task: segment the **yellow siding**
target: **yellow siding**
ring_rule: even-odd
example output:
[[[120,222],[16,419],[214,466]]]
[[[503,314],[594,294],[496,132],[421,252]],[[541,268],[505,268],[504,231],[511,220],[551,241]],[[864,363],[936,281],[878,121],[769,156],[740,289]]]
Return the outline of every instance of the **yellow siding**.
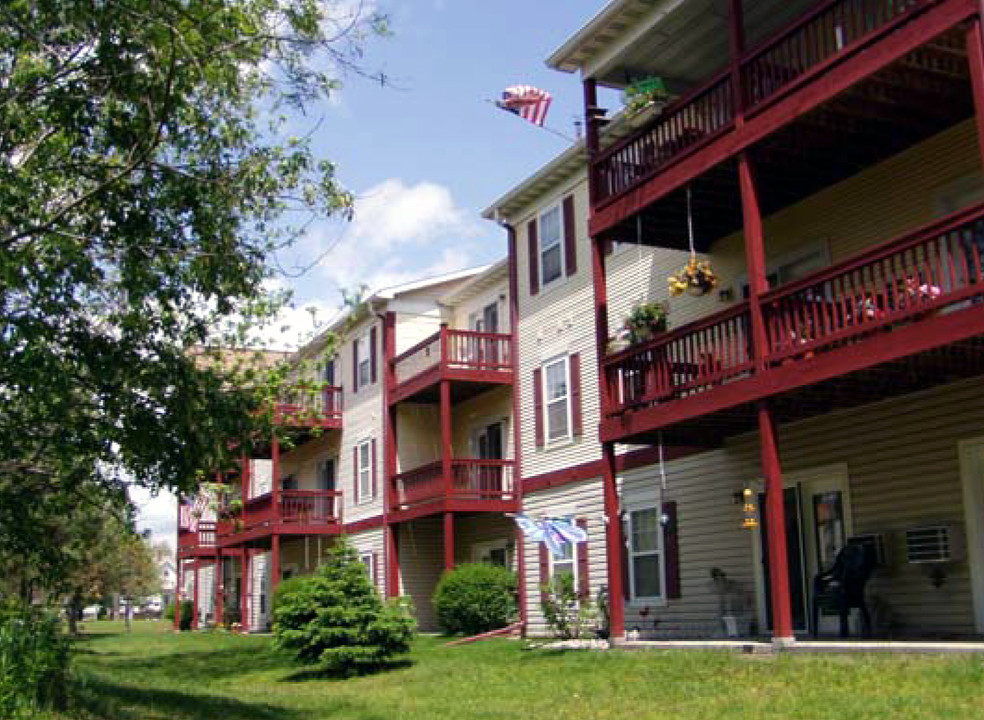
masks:
[[[496,422],[502,422],[504,452],[505,458],[513,458],[513,435],[511,422],[512,410],[512,392],[510,387],[504,386],[478,395],[453,407],[452,440],[452,449],[454,457],[465,458],[477,457],[477,452],[472,446],[472,437],[480,428]]]
[[[404,472],[441,459],[441,439],[438,406],[434,404],[412,403],[402,403],[397,406],[398,472]]]
[[[411,599],[420,631],[430,632],[438,629],[431,599],[438,580],[443,569],[443,526],[441,517],[428,517],[399,524],[398,542],[401,588],[401,594]]]

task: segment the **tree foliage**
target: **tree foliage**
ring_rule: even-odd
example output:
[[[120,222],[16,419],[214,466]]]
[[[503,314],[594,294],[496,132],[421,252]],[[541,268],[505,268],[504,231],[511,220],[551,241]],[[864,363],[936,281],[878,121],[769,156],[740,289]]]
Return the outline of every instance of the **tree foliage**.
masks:
[[[234,438],[243,450],[254,436],[268,432],[269,416],[257,411],[281,376],[239,356],[236,363],[201,363],[191,350],[217,341],[215,327],[235,329],[221,343],[245,343],[244,327],[269,315],[277,303],[265,290],[271,252],[289,241],[309,214],[347,216],[352,197],[338,185],[332,163],[314,156],[309,137],[287,137],[284,112],[303,110],[335,89],[339,75],[358,68],[359,50],[368,33],[384,31],[384,20],[351,3],[306,0],[9,0],[0,4],[0,358],[0,506],[21,499],[15,486],[24,480],[71,494],[93,480],[119,488],[123,472],[152,488],[193,489],[201,471],[227,467]]]
[[[517,581],[515,573],[505,568],[486,564],[465,564],[443,574],[434,593],[433,600],[439,624],[449,633],[461,633],[472,635],[504,627],[515,619],[517,608],[516,601]]]
[[[327,553],[326,561],[313,575],[288,581],[279,586],[273,605],[275,642],[280,647],[293,652],[299,661],[306,664],[315,664],[334,672],[353,672],[377,667],[397,655],[408,652],[415,628],[415,622],[404,605],[397,603],[384,603],[372,585],[353,547],[345,538],[340,538]]]

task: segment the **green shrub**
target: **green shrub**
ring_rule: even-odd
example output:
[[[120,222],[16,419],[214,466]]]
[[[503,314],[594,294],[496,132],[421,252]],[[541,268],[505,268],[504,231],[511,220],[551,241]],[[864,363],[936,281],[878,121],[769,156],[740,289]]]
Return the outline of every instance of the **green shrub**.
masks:
[[[176,606],[174,602],[170,602],[166,607],[164,611],[162,616],[164,620],[173,621],[175,618],[176,610]]]
[[[0,621],[0,718],[32,717],[39,709],[63,707],[69,664],[69,646],[61,631],[61,621],[55,617],[38,617],[25,614],[19,617],[9,617]]]
[[[589,597],[580,597],[574,586],[574,580],[571,573],[560,573],[549,582],[541,586],[541,608],[547,623],[555,634],[564,639],[573,639],[580,638],[594,629],[597,616]]]
[[[416,624],[403,603],[383,603],[374,589],[355,551],[345,538],[341,538],[329,551],[325,562],[314,575],[281,582],[275,597],[273,609],[275,643],[278,647],[291,651],[301,663],[319,665],[327,671],[346,673],[361,671],[380,666],[395,656],[409,651]]]
[[[516,601],[517,580],[515,574],[505,568],[486,564],[465,564],[443,574],[434,593],[433,602],[440,625],[446,632],[473,635],[504,627],[515,619],[517,610]]]
[[[190,631],[192,626],[194,607],[193,601],[189,599],[181,600],[180,607],[179,631]]]

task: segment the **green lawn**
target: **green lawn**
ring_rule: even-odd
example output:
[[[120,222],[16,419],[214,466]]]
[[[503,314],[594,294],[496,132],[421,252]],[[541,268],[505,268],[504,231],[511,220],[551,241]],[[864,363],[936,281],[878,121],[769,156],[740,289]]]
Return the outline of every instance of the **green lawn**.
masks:
[[[126,635],[119,623],[87,623],[89,637],[76,643],[75,667],[82,683],[75,699],[83,708],[68,717],[113,720],[347,720],[523,718],[577,720],[596,718],[797,718],[984,718],[984,660],[976,656],[804,656],[756,657],[706,652],[557,652],[524,649],[523,642],[500,640],[447,649],[440,638],[420,638],[408,663],[375,675],[344,680],[320,678],[272,652],[270,638],[204,634],[173,634],[166,623],[136,622],[134,633]]]

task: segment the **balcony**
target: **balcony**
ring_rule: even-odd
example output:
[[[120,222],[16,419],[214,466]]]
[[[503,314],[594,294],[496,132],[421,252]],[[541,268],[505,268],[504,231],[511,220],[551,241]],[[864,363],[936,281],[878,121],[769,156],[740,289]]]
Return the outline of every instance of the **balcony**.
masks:
[[[512,336],[507,334],[454,330],[442,325],[440,330],[392,360],[395,385],[390,394],[391,404],[410,399],[420,402],[435,402],[438,397],[438,384],[443,380],[455,381],[452,385],[452,401],[457,402],[481,393],[495,385],[513,383],[512,352]]]
[[[179,528],[178,537],[178,556],[183,558],[203,556],[214,556],[217,550],[220,534],[228,530],[229,523],[217,523],[213,521],[198,521],[196,531],[185,528]]]
[[[396,520],[403,520],[440,512],[512,512],[518,509],[513,476],[514,460],[463,459],[451,459],[450,472],[446,474],[441,460],[394,476],[390,485],[390,509]]]
[[[643,218],[650,233],[672,238],[671,246],[679,245],[683,227],[681,197],[668,197],[672,192],[694,182],[695,203],[717,238],[740,227],[740,215],[736,215],[737,178],[721,164],[745,149],[754,149],[769,181],[779,207],[806,193],[856,171],[858,156],[897,153],[899,143],[914,142],[972,113],[964,38],[958,24],[977,13],[977,3],[970,0],[828,0],[815,6],[787,27],[741,55],[734,65],[676,100],[632,134],[595,154],[590,167],[594,211],[590,231],[595,238],[665,198],[667,203]],[[707,206],[714,196],[730,198],[712,212]],[[808,160],[801,156],[812,147],[816,150]],[[893,133],[884,133],[887,124],[893,125]],[[659,227],[660,221],[669,221],[670,227]]]
[[[607,357],[603,363],[608,398],[600,432],[604,441],[651,442],[661,435],[673,443],[700,445],[755,428],[755,401],[771,397],[780,419],[790,421],[984,373],[984,204],[952,215],[849,260],[763,295],[759,302],[764,328],[764,348],[755,348],[751,305],[747,302],[665,333],[654,340]]]
[[[341,491],[317,490],[281,490],[276,493],[276,503],[272,492],[247,500],[239,517],[222,529],[220,542],[224,546],[237,544],[274,534],[300,535],[315,534],[338,534],[342,524],[342,495]]]
[[[275,421],[279,424],[292,427],[307,428],[318,427],[328,429],[340,429],[342,425],[343,392],[341,387],[331,386],[308,388],[297,386],[284,392],[275,407]]]

